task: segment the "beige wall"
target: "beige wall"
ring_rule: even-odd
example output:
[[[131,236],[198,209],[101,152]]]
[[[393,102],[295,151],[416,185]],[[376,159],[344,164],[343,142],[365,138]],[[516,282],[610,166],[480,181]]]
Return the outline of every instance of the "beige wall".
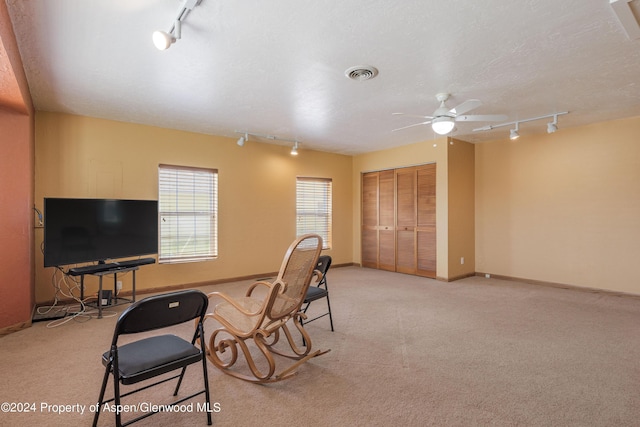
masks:
[[[243,148],[236,145],[236,138],[227,138],[63,114],[40,112],[36,114],[35,205],[42,209],[43,197],[66,197],[156,199],[158,195],[157,172],[158,164],[184,165],[219,169],[219,259],[209,262],[143,266],[136,275],[138,288],[157,288],[241,277],[277,271],[285,251],[295,237],[295,185],[297,176],[325,177],[333,179],[333,249],[323,252],[332,256],[334,264],[352,262],[352,220],[353,214],[352,157],[301,149],[298,157],[289,156],[289,147],[248,141]],[[42,253],[36,249],[36,302],[49,301],[53,295],[51,280],[54,268],[43,269]],[[88,277],[88,291],[97,289],[97,279]],[[40,247],[43,237],[42,228],[36,231],[36,248]],[[123,288],[130,288],[130,277],[124,277]]]
[[[161,163],[217,168],[220,174],[220,259],[196,264],[144,266],[138,273],[138,287],[157,288],[247,276],[275,271],[295,232],[295,176],[329,177],[333,179],[334,243],[330,253],[336,264],[360,261],[360,173],[436,162],[437,168],[437,277],[451,279],[477,272],[640,294],[634,275],[634,263],[640,237],[640,148],[636,135],[640,135],[640,118],[605,123],[574,129],[563,129],[552,135],[524,136],[517,142],[499,141],[474,145],[455,140],[452,146],[444,138],[351,157],[303,150],[296,159],[289,156],[287,147],[250,142],[241,149],[233,139],[62,114],[42,113],[36,114],[36,165],[35,204],[41,209],[43,197],[94,197],[157,198],[157,166]],[[42,302],[52,298],[51,269],[42,269],[42,255],[36,250],[36,300]],[[39,248],[43,230],[36,229],[35,244]]]
[[[353,162],[353,261],[361,264],[361,174],[366,172],[390,169],[432,163],[436,162],[436,232],[437,246],[436,251],[437,277],[445,279],[449,277],[448,254],[448,195],[447,138],[443,137],[435,140],[406,145],[401,147],[373,152],[355,156]]]
[[[449,265],[448,280],[464,277],[475,274],[475,145],[466,142],[453,139],[449,145],[448,150],[448,232],[449,241],[448,254]]]
[[[640,294],[637,266],[640,246],[640,117],[569,129],[562,129],[555,133],[520,138],[517,142],[501,141],[476,145],[476,270],[480,272],[594,288]]]

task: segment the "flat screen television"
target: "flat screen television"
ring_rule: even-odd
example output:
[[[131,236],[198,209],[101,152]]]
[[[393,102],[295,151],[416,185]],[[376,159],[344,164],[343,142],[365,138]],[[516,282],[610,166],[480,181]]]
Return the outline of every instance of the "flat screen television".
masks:
[[[158,253],[158,201],[152,200],[81,199],[77,198],[44,198],[44,266],[48,267],[90,262],[104,262],[108,260],[154,254]]]

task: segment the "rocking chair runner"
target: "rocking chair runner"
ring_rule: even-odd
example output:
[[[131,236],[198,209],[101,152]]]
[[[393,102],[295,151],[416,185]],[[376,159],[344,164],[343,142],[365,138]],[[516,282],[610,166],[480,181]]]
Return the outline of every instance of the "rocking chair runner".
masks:
[[[208,294],[211,307],[214,299],[222,299],[205,318],[213,318],[222,325],[212,333],[207,348],[207,354],[213,365],[228,374],[247,381],[262,383],[280,381],[296,374],[296,368],[309,359],[327,352],[318,350],[311,352],[311,340],[300,320],[307,317],[300,310],[312,277],[320,274],[315,269],[322,246],[322,238],[314,234],[307,234],[298,238],[292,243],[284,257],[278,276],[273,282],[257,281],[248,288],[245,297],[233,298],[223,293],[215,292]],[[276,374],[273,353],[297,360],[293,365]],[[232,368],[238,359],[238,346],[246,360],[251,376]],[[301,348],[297,346],[286,322],[295,326],[301,335],[303,344]],[[286,337],[288,344],[293,353],[274,347],[278,342],[282,331]],[[254,356],[256,352],[264,360],[257,365]],[[265,293],[257,290],[267,291],[264,297],[258,296]]]

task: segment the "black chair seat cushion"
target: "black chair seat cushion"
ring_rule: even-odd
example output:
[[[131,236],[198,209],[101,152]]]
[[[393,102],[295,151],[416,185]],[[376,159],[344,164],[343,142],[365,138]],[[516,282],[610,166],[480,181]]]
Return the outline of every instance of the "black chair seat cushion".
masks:
[[[131,384],[183,367],[201,360],[202,356],[200,349],[181,338],[169,334],[144,339],[118,347],[118,367],[119,375],[123,384]],[[108,364],[110,352],[105,352],[103,356],[103,364]]]
[[[306,295],[305,302],[308,302],[316,300],[322,298],[326,297],[328,293],[325,289],[316,286],[312,286],[310,287],[309,287]]]

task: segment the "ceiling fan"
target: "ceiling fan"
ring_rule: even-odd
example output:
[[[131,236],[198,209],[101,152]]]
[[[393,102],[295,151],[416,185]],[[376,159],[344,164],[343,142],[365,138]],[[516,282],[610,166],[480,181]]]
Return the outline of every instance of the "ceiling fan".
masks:
[[[457,121],[504,121],[508,117],[505,115],[465,115],[463,114],[482,105],[481,101],[476,99],[471,99],[464,102],[453,108],[449,109],[445,104],[450,95],[447,93],[438,93],[435,98],[440,102],[440,107],[436,109],[432,116],[416,115],[411,115],[403,113],[391,113],[394,115],[404,115],[408,117],[413,117],[427,119],[429,120],[392,130],[396,131],[422,125],[431,124],[434,131],[441,135],[445,135],[452,131]]]

